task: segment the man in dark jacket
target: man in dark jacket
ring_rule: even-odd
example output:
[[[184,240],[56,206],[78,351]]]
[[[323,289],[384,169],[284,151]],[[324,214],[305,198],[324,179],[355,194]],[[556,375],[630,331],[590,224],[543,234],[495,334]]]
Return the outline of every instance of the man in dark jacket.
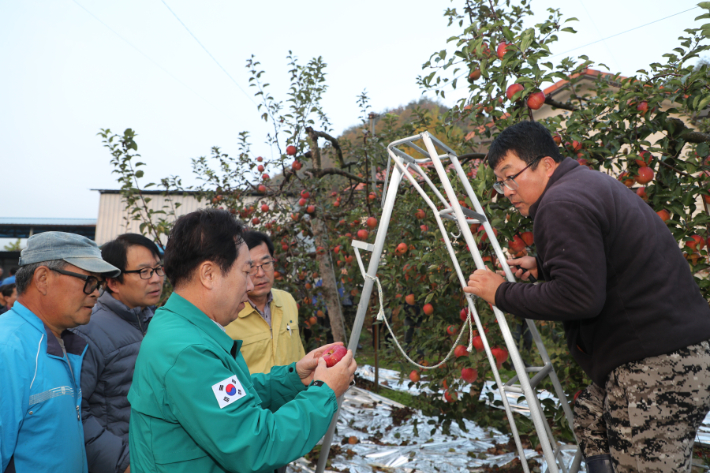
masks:
[[[153,308],[159,301],[163,285],[164,275],[157,246],[144,236],[136,234],[124,234],[102,246],[102,258],[122,270],[120,277],[108,279],[106,291],[100,296],[95,306],[89,323],[76,329],[88,342],[88,349],[83,361],[81,374],[82,404],[82,417],[89,471],[93,473],[122,473],[130,470],[129,445],[128,432],[129,428],[130,408],[127,397],[132,382],[135,363],[143,339],[153,314]]]
[[[498,179],[495,189],[506,196],[520,213],[533,219],[537,255],[508,261],[517,267],[516,276],[527,280],[530,274],[545,281],[536,285],[507,282],[494,272],[478,270],[471,275],[466,290],[514,315],[531,319],[563,321],[570,352],[593,382],[575,402],[575,431],[591,472],[615,471],[689,471],[695,433],[710,407],[710,308],[703,298],[678,245],[665,224],[645,202],[614,178],[579,165],[575,160],[562,158],[549,132],[541,124],[525,121],[503,131],[490,147],[488,161]]]

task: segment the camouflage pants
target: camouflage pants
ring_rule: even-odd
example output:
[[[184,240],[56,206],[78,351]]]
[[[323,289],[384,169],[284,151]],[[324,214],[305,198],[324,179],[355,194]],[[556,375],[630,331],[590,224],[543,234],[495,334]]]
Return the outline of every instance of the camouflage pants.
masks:
[[[710,409],[710,344],[706,341],[676,351],[670,354],[652,357],[620,366],[611,372],[603,389],[594,383],[579,395],[574,405],[575,431],[585,457],[611,453],[616,473],[637,472],[690,472],[693,444],[698,427]]]

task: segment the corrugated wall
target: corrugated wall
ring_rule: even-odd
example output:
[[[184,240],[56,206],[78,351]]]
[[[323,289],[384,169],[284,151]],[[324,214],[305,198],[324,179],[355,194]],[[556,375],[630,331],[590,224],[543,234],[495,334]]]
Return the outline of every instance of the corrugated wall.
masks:
[[[140,221],[127,220],[129,216],[120,194],[108,193],[101,193],[96,230],[96,243],[101,245],[115,238],[122,233],[131,232],[140,233],[139,229]],[[180,216],[198,209],[206,207],[206,201],[198,202],[196,198],[190,195],[165,197],[161,195],[148,195],[151,200],[147,205],[153,210],[163,210],[164,205],[169,204],[168,199],[181,205],[175,211],[175,216]]]

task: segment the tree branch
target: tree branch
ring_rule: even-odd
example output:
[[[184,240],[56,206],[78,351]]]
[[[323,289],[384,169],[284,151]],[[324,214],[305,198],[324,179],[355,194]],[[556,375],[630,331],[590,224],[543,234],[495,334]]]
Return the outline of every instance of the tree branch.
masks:
[[[329,141],[332,145],[336,152],[337,159],[340,166],[343,167],[345,166],[342,150],[337,139],[326,133],[321,131],[315,131],[310,127],[306,127],[305,132],[313,139],[321,137]]]
[[[570,104],[560,102],[553,99],[549,96],[547,96],[544,103],[556,108],[558,108],[571,111],[577,111],[578,109],[572,105]]]
[[[341,175],[347,177],[360,183],[364,183],[368,184],[373,182],[368,179],[364,178],[343,170],[335,168],[324,168],[326,169],[318,170],[314,169],[310,170],[314,177],[318,178],[322,177],[326,175]],[[384,181],[380,180],[373,181],[377,184],[384,183]]]

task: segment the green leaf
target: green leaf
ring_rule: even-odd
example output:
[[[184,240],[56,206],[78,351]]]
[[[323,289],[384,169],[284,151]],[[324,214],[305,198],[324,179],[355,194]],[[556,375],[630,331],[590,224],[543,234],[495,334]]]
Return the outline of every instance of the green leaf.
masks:
[[[698,105],[696,109],[696,110],[700,111],[704,110],[706,106],[710,103],[710,95],[707,95]]]
[[[141,170],[139,170],[135,172],[135,177],[138,178],[142,178],[144,174],[145,173]]]

